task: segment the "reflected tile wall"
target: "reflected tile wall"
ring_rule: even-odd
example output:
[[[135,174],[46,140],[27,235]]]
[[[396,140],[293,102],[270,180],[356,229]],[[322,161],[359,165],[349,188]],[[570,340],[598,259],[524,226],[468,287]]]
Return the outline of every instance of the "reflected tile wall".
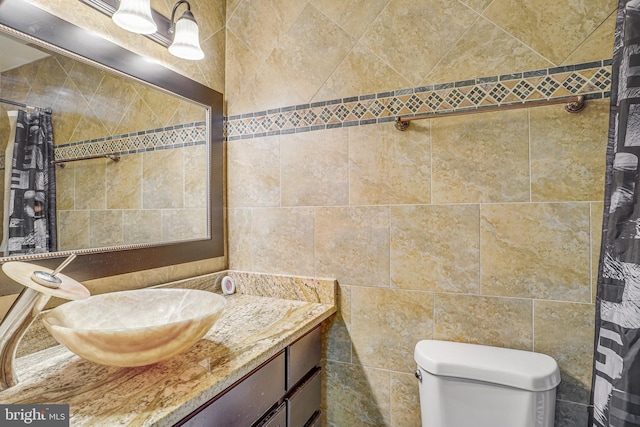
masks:
[[[66,250],[129,244],[140,244],[205,237],[207,220],[205,205],[207,199],[206,172],[204,166],[206,145],[190,145],[185,147],[163,150],[122,155],[118,162],[106,159],[98,159],[69,163],[63,168],[57,168],[57,179],[61,183],[59,187],[58,222],[59,250]],[[75,223],[79,218],[82,222]]]

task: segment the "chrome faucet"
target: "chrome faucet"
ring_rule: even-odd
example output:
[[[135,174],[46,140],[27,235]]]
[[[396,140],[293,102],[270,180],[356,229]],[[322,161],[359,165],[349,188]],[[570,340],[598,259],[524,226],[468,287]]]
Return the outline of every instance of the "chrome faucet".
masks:
[[[72,254],[52,272],[43,271],[41,267],[23,262],[15,261],[4,263],[1,268],[8,277],[25,287],[11,307],[0,324],[0,391],[16,385],[18,381],[15,369],[15,356],[18,345],[24,334],[33,321],[44,308],[49,299],[53,296],[71,300],[88,298],[90,294],[86,287],[67,276],[59,275],[60,271],[75,259],[76,255]]]

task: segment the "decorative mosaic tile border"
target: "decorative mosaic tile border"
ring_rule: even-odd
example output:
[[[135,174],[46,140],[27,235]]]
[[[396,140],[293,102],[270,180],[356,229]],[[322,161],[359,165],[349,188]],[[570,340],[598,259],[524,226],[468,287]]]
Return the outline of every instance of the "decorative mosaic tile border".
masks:
[[[131,154],[205,144],[207,139],[205,122],[195,122],[131,133],[64,144],[55,147],[55,160],[68,160],[99,155],[114,154],[122,155]]]
[[[480,110],[484,108],[562,98],[575,95],[585,95],[585,99],[596,99],[608,97],[611,83],[611,59],[567,66],[433,85],[293,106],[228,117],[226,121],[226,139],[230,141],[276,135],[287,134],[395,121],[396,117],[466,110]]]

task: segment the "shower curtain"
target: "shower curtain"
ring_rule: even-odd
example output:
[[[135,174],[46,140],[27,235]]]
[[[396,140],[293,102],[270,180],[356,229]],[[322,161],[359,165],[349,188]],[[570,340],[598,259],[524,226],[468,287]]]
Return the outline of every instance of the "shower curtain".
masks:
[[[593,374],[589,426],[596,427],[612,426],[621,427],[640,426],[640,173],[639,165],[640,153],[640,0],[620,0],[617,15],[612,70],[611,107],[608,139],[603,228],[596,305],[596,321]]]
[[[9,223],[6,255],[13,255],[52,252],[57,251],[56,214],[55,181],[55,167],[51,162],[54,158],[54,144],[51,111],[30,113],[20,110],[17,119],[12,164],[9,211]]]

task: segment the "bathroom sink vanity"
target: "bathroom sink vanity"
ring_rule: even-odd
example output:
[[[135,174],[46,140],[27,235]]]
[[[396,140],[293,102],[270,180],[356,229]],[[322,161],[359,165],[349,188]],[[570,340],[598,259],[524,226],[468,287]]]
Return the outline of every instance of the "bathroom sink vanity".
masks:
[[[262,427],[299,427],[320,425],[321,384],[320,379],[321,332],[320,327],[316,328],[280,352],[247,376],[180,422],[175,426],[208,427],[239,427],[256,425]]]
[[[207,334],[191,348],[165,361],[147,366],[124,368],[100,365],[83,359],[61,346],[56,346],[17,359],[16,366],[20,381],[17,385],[0,393],[0,403],[69,404],[72,427],[155,426],[159,427],[182,426],[265,426],[272,427],[320,425],[320,405],[321,383],[320,376],[321,341],[320,324],[335,312],[335,282],[331,280],[288,278],[239,272],[235,277],[238,292],[227,297],[224,312]],[[212,290],[218,273],[174,283],[167,286]]]

